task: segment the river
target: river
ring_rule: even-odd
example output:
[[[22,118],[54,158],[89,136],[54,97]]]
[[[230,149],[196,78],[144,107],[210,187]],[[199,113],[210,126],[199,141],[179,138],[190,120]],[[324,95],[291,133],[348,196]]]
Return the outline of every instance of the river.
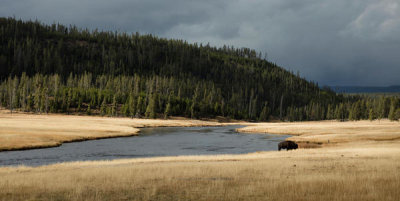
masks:
[[[197,155],[234,154],[240,154],[261,151],[277,150],[277,144],[281,141],[290,136],[286,135],[279,135],[261,134],[263,135],[238,133],[234,130],[242,126],[228,126],[224,127],[184,127],[142,128],[139,136],[114,138],[85,141],[81,142],[65,143],[58,147],[17,151],[10,151],[0,152],[0,166],[13,166],[18,165],[35,166],[72,161],[105,160],[124,158],[155,157],[160,156]]]

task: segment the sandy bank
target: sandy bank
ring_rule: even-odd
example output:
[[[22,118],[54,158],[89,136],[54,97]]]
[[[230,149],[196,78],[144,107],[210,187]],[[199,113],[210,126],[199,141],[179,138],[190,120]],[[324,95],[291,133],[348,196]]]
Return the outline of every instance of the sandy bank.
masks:
[[[236,129],[240,132],[253,133],[289,134],[294,136],[287,139],[298,142],[302,147],[314,147],[319,145],[326,146],[333,145],[339,143],[353,142],[368,141],[372,141],[376,142],[381,141],[385,141],[400,140],[400,122],[392,122],[388,120],[377,121],[350,121],[346,122],[330,121],[306,122],[276,123],[256,123],[243,128]]]
[[[14,150],[38,148],[58,146],[65,142],[81,141],[86,140],[137,135],[141,127],[165,127],[212,126],[217,126],[221,125],[220,123],[187,119],[171,120],[149,119],[114,118],[86,116],[62,115],[56,114],[40,115],[17,113],[10,114],[8,111],[0,110],[0,151],[9,150]]]

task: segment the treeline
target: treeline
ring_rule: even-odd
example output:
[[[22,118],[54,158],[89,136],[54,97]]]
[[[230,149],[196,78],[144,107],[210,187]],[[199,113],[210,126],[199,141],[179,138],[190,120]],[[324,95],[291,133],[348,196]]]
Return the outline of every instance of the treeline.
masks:
[[[321,89],[318,85],[263,59],[261,54],[247,48],[235,48],[226,46],[219,48],[201,44],[191,44],[181,40],[170,40],[149,35],[84,30],[71,26],[67,27],[59,24],[44,25],[36,21],[23,21],[12,18],[0,18],[0,104],[5,108],[36,112],[83,113],[99,115],[142,117],[152,118],[172,115],[196,118],[221,116],[240,119],[265,121],[271,119],[292,120],[319,120],[336,118],[337,111],[343,111],[342,118],[358,118],[358,114],[349,116],[354,104],[362,105],[368,101],[361,98],[338,95],[329,89]],[[373,113],[380,117],[374,105]],[[385,99],[386,108],[392,104]]]
[[[183,116],[193,118],[223,116],[234,118],[247,117],[249,110],[239,111],[233,106],[237,104],[232,97],[230,102],[225,102],[220,89],[215,87],[214,83],[199,81],[194,79],[178,80],[171,78],[156,76],[152,77],[128,76],[98,76],[94,78],[90,73],[86,73],[81,76],[70,75],[64,83],[59,75],[47,75],[37,74],[31,78],[24,74],[20,77],[10,77],[0,84],[0,106],[8,108],[12,111],[17,109],[29,112],[44,113],[85,113],[89,115],[139,117],[154,118],[167,118],[172,115],[177,116]],[[370,97],[350,96],[345,101],[336,105],[328,104],[327,107],[321,104],[312,102],[302,107],[291,106],[286,109],[282,110],[282,120],[294,121],[315,120],[325,120],[336,119],[340,121],[368,119],[372,120],[386,118],[397,121],[400,117],[400,98],[396,96],[381,96]],[[255,111],[256,120],[265,121],[270,119],[272,114],[267,104],[259,111]]]
[[[317,104],[300,108],[290,107],[287,113],[286,120],[292,121],[313,120],[331,120],[335,119],[339,121],[352,120],[374,120],[379,119],[388,118],[393,121],[396,120],[396,121],[400,119],[400,97],[394,96],[377,95],[374,97],[370,97],[354,96],[341,103],[334,105],[329,104],[327,107],[321,107]],[[312,119],[306,119],[307,116],[317,116]],[[305,110],[309,115],[304,116]]]
[[[78,113],[97,114],[111,116],[145,117],[150,118],[162,117],[166,118],[170,115],[184,116],[193,118],[223,116],[240,119],[268,120],[272,114],[271,110],[266,103],[261,111],[256,109],[256,103],[253,99],[248,108],[239,111],[240,100],[237,95],[244,92],[235,93],[226,101],[220,88],[215,86],[214,82],[205,82],[194,78],[177,80],[173,78],[155,76],[143,77],[138,75],[130,76],[109,76],[105,75],[94,77],[89,72],[79,76],[71,74],[64,83],[59,75],[46,75],[38,74],[29,78],[24,72],[21,77],[10,77],[0,84],[0,105],[11,110],[18,109],[25,111],[41,113]],[[282,110],[282,118],[286,118],[286,109],[283,109],[283,105],[278,105]]]

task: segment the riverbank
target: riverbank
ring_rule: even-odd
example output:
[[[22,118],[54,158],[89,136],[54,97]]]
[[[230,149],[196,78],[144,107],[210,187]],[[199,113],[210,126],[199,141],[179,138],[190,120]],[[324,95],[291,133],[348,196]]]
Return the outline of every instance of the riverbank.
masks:
[[[139,135],[139,128],[148,127],[182,127],[205,126],[220,126],[223,124],[215,122],[186,119],[182,118],[173,120],[149,119],[116,118],[87,116],[68,115],[54,114],[42,115],[22,113],[11,113],[6,110],[0,110],[0,151],[53,147],[59,146],[63,143],[88,140]]]
[[[392,121],[385,119],[383,120],[367,121],[368,120],[360,121],[349,121],[345,122],[331,121],[304,122],[276,123],[260,123],[250,124],[246,127],[237,129],[238,132],[251,133],[267,133],[291,135],[294,135],[287,140],[292,140],[298,143],[301,148],[311,148],[327,146],[333,146],[339,144],[351,142],[355,144],[361,142],[365,142],[370,141],[374,142],[387,141],[400,141],[400,122]]]
[[[238,130],[242,132],[272,133],[296,135],[288,139],[308,145],[315,144],[321,147],[317,149],[299,149],[291,151],[276,151],[237,155],[189,156],[128,159],[105,161],[62,163],[39,167],[0,167],[0,201],[37,200],[198,200],[308,200],[312,201],[327,200],[380,200],[397,201],[400,196],[400,122],[383,121],[337,122],[332,121],[283,123],[245,123],[250,126]],[[22,143],[55,141],[73,138],[103,137],[107,135],[125,134],[129,135],[137,133],[139,127],[158,126],[194,126],[223,125],[219,123],[187,120],[153,120],[56,115],[8,114],[0,114],[0,143],[8,140],[17,144]]]
[[[363,200],[374,200],[397,201],[400,195],[400,147],[398,141],[383,141],[378,143],[370,142],[359,143],[355,146],[344,143],[333,147],[326,147],[319,149],[300,149],[293,151],[282,151],[264,152],[240,155],[196,156],[166,157],[158,158],[126,159],[110,161],[80,162],[57,164],[35,168],[27,167],[6,167],[0,168],[0,201],[35,200],[174,200],[304,200],[310,201],[329,200]]]
[[[251,123],[238,121],[230,123],[219,123],[216,121],[206,121],[187,119],[183,118],[167,120],[157,119],[142,119],[118,118],[54,114],[42,115],[23,113],[16,113],[10,114],[9,110],[0,110],[0,151],[40,148],[60,146],[62,143],[98,139],[138,135],[140,128],[147,127],[182,127],[205,126],[219,126],[237,124],[246,125],[246,127],[237,129],[238,132],[249,133],[263,133],[293,135],[294,136],[287,139],[295,141],[300,145],[300,148],[313,148],[334,145],[349,142],[372,141],[385,141],[400,140],[400,123],[386,120],[364,121],[354,121],[342,122],[334,121],[267,123]]]

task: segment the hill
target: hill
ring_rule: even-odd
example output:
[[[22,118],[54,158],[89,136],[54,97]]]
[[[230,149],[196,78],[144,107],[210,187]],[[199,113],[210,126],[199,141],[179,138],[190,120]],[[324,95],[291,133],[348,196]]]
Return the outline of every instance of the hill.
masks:
[[[338,93],[400,93],[400,86],[391,86],[385,87],[367,86],[331,86],[330,88],[334,91]]]
[[[348,117],[344,110],[351,110],[353,105],[359,98],[339,96],[328,88],[320,89],[318,85],[261,58],[261,54],[247,48],[235,48],[226,46],[219,48],[201,44],[190,44],[185,41],[161,38],[150,35],[131,34],[82,29],[72,26],[68,27],[60,24],[44,25],[37,21],[23,21],[12,18],[0,18],[0,105],[8,108],[41,113],[45,112],[64,113],[82,113],[98,115],[158,118],[172,115],[198,118],[222,116],[236,119],[257,120],[263,121],[271,119],[294,120],[316,120]],[[349,104],[338,107],[345,102]]]

